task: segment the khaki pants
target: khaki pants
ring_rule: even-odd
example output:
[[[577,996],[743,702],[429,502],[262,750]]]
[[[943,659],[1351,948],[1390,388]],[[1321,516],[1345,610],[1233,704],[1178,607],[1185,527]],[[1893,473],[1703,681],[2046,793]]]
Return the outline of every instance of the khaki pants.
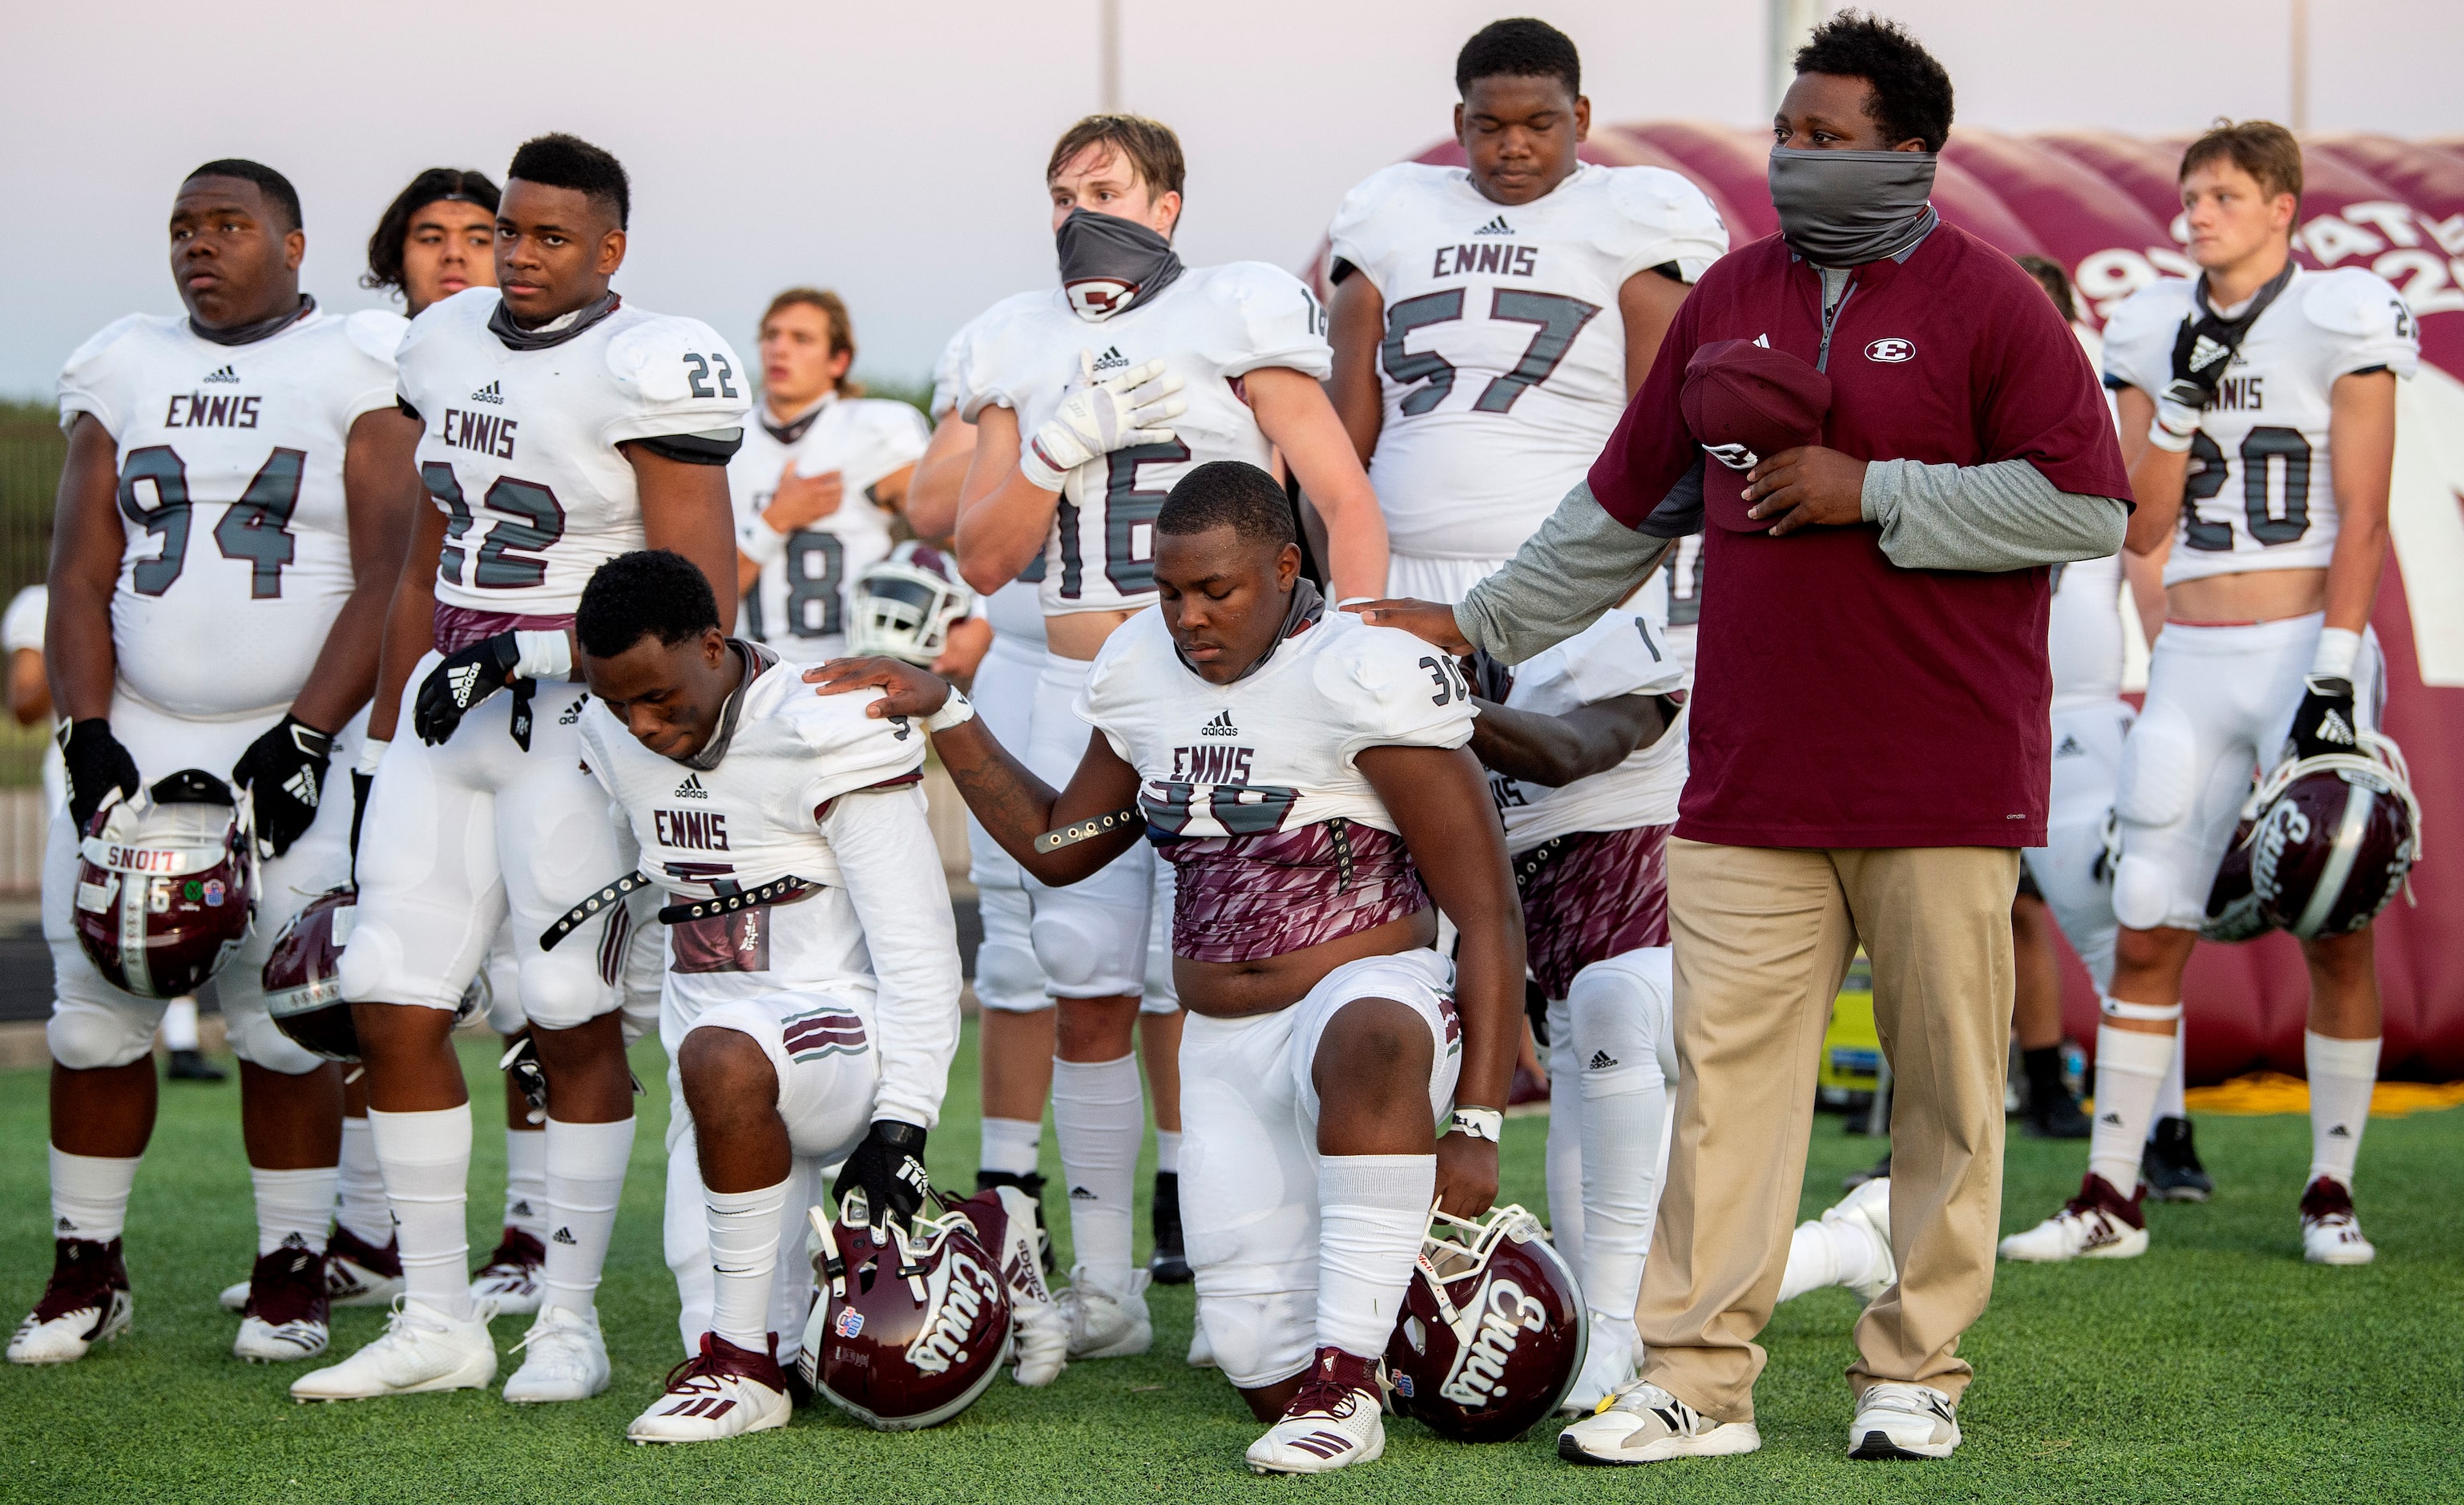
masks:
[[[1876,1381],[1918,1382],[1958,1397],[1972,1372],[1955,1354],[1960,1335],[1984,1312],[1991,1291],[1998,1226],[2008,1040],[2014,994],[2010,917],[2019,853],[2007,848],[1797,850],[1727,847],[1672,838],[1667,851],[1679,1062],[1675,1138],[1638,1309],[1645,1378],[1716,1420],[1748,1421],[1766,1353],[1754,1340],[1774,1308],[1801,1191],[1819,1053],[1835,996],[1860,939],[1872,963],[1877,1026],[1893,1073],[1891,1226],[1901,1281],[1869,1306],[1855,1329],[1860,1359],[1846,1371],[1856,1391]]]

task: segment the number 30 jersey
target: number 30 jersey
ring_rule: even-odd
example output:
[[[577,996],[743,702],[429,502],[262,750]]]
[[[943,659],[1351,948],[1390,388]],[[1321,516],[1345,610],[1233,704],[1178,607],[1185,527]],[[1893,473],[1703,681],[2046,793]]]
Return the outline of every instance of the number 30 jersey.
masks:
[[[201,340],[183,317],[131,316],[110,324],[73,355],[59,380],[62,426],[88,412],[113,436],[118,452],[117,504],[127,539],[111,609],[117,674],[126,691],[172,715],[205,719],[231,718],[287,707],[301,688],[353,584],[343,471],[348,432],[360,415],[392,406],[400,318],[374,310],[343,317],[312,312],[270,337],[235,346]]]
[[[739,430],[747,413],[749,381],[725,341],[701,321],[620,306],[561,343],[536,349],[510,349],[489,327],[499,296],[494,288],[472,288],[439,302],[412,321],[399,351],[401,398],[425,424],[417,456],[428,494],[449,518],[435,591],[438,603],[476,610],[539,616],[570,616],[598,564],[645,543],[635,474],[618,445],[624,441]]]
[[[1384,421],[1369,471],[1396,550],[1424,557],[1498,560],[1513,555],[1595,459],[1626,405],[1624,330],[1617,295],[1631,276],[1673,261],[1688,284],[1727,249],[1727,232],[1705,195],[1683,176],[1659,168],[1583,166],[1548,194],[1527,205],[1504,207],[1480,195],[1464,168],[1406,162],[1379,170],[1349,192],[1330,228],[1331,255],[1372,281],[1383,299],[1386,326],[1377,355]]]
[[[746,426],[743,445],[729,464],[729,481],[738,535],[751,558],[767,558],[744,604],[745,634],[799,664],[814,663],[845,653],[845,615],[855,578],[891,552],[891,513],[869,498],[868,491],[886,476],[920,458],[931,435],[922,414],[905,402],[833,396],[783,427],[769,423],[766,410]],[[781,539],[761,518],[790,464],[803,476],[840,473],[845,497],[836,511]]]
[[[2360,267],[2316,272],[2298,267],[2290,282],[2250,327],[2193,438],[2177,537],[2164,569],[2165,585],[2231,573],[2328,566],[2339,528],[2329,453],[2331,387],[2343,375],[2383,368],[2409,379],[2418,366],[2415,321],[2398,291]],[[2141,289],[2117,308],[2104,329],[2104,382],[2156,395],[2170,380],[2176,333],[2194,306],[2191,281],[2168,277]]]
[[[1243,262],[1188,269],[1151,302],[1142,300],[1099,324],[1079,319],[1059,288],[1006,299],[969,326],[956,365],[964,387],[960,414],[972,423],[985,407],[1009,407],[1017,415],[1023,444],[1082,382],[1081,351],[1091,353],[1096,382],[1155,359],[1183,380],[1187,410],[1170,424],[1177,436],[1172,442],[1128,447],[1089,461],[1067,476],[1046,547],[1041,597],[1045,615],[1138,608],[1155,601],[1153,520],[1171,486],[1199,464],[1228,459],[1267,467],[1271,447],[1250,411],[1241,379],[1264,367],[1287,367],[1323,381],[1332,369],[1324,308],[1296,277],[1268,264]]]

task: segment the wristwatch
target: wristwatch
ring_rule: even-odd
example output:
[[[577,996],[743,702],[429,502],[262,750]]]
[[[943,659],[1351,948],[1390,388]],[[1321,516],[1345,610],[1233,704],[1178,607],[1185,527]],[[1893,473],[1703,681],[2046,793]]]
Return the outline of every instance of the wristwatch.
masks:
[[[1478,1107],[1462,1107],[1454,1110],[1451,1116],[1450,1132],[1462,1134],[1467,1138],[1496,1144],[1502,1141],[1503,1114],[1497,1110]]]

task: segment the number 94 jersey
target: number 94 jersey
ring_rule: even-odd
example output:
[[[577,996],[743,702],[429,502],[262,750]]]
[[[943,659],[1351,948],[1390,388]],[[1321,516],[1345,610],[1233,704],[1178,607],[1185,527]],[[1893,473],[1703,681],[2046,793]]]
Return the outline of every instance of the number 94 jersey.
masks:
[[[956,365],[964,388],[960,414],[972,423],[986,406],[1012,409],[1025,443],[1082,382],[1081,351],[1089,352],[1098,383],[1154,359],[1183,379],[1187,410],[1170,424],[1177,437],[1169,443],[1128,447],[1089,461],[1067,476],[1047,542],[1041,597],[1045,615],[1138,608],[1153,601],[1153,520],[1173,484],[1197,465],[1225,459],[1267,467],[1271,448],[1251,412],[1240,379],[1264,367],[1287,367],[1323,381],[1332,369],[1325,310],[1297,277],[1262,262],[1189,268],[1151,302],[1142,300],[1098,324],[1078,318],[1059,289],[1006,299],[968,327]]]
[[[624,441],[739,430],[748,409],[749,381],[724,339],[696,320],[656,315],[623,305],[564,342],[539,349],[509,349],[488,326],[499,296],[494,288],[472,288],[439,302],[412,321],[399,351],[401,397],[425,424],[417,456],[428,496],[449,516],[435,590],[437,602],[477,610],[544,616],[570,615],[598,564],[645,543],[635,474],[618,445]]]
[[[2390,283],[2358,267],[2317,272],[2299,267],[2281,293],[2258,317],[2233,358],[2192,442],[2178,533],[2164,570],[2165,585],[2229,573],[2328,566],[2339,529],[2329,452],[2332,385],[2341,376],[2383,367],[2409,379],[2419,365],[2416,326],[2408,306]],[[2116,310],[2103,330],[2106,385],[2138,388],[2153,397],[2170,381],[2175,335],[2194,305],[2190,281],[2169,277],[2139,290]]]
[[[353,584],[343,471],[348,432],[360,415],[392,406],[400,318],[372,311],[342,317],[312,312],[268,338],[233,346],[203,341],[181,317],[131,316],[109,325],[73,355],[59,379],[62,426],[90,412],[117,445],[117,503],[126,539],[111,612],[118,676],[134,695],[177,717],[218,718],[281,709],[297,696]]]

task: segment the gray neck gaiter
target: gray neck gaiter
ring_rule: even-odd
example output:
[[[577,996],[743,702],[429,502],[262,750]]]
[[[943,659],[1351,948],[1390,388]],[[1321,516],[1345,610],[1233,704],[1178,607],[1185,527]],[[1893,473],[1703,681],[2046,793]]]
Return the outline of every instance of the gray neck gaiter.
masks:
[[[1938,160],[1934,154],[1892,151],[1804,150],[1775,147],[1769,158],[1769,185],[1785,242],[1816,266],[1853,266],[1880,260],[1903,251],[1931,228],[1935,218],[1928,201]]]
[[[1074,313],[1091,322],[1101,322],[1140,300],[1151,300],[1179,277],[1183,266],[1167,238],[1144,226],[1123,218],[1074,209],[1055,232],[1062,288]]]

